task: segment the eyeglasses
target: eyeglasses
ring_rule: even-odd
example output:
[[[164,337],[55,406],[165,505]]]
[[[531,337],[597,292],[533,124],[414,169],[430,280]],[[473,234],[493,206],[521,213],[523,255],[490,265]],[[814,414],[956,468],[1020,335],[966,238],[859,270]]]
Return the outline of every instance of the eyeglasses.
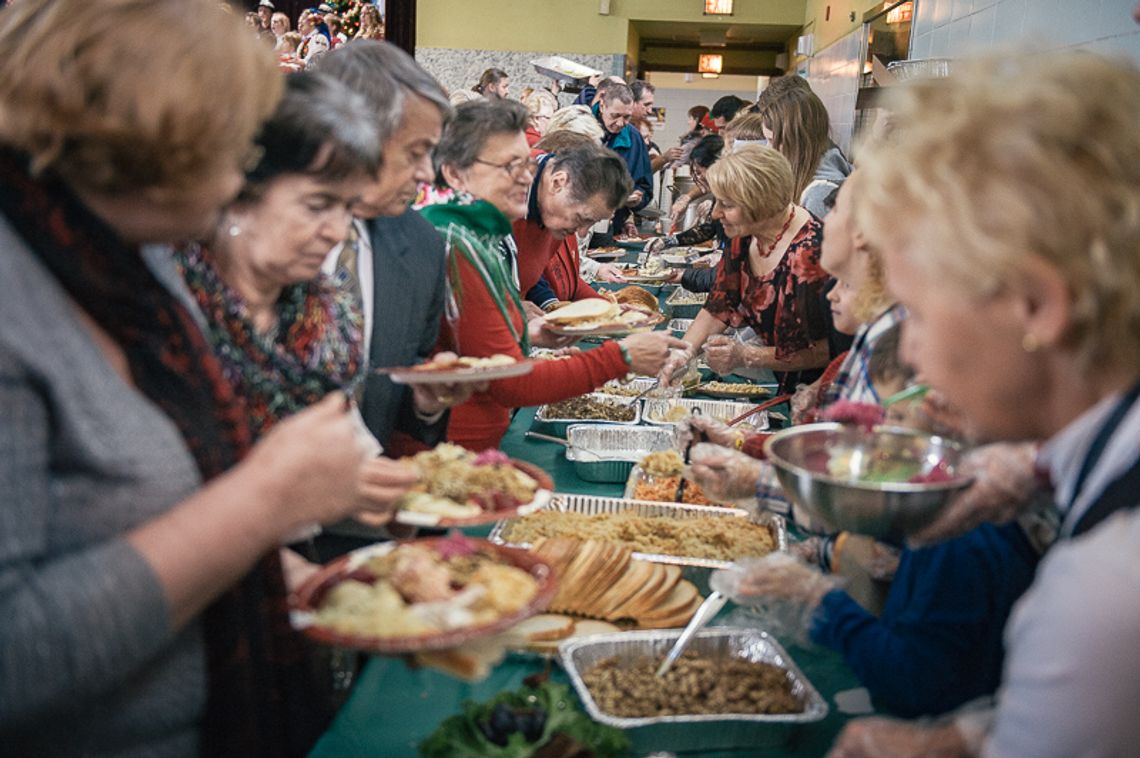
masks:
[[[476,157],[473,162],[504,170],[512,179],[518,179],[528,174],[533,175],[537,167],[537,163],[533,158],[516,158],[504,163],[497,163],[484,160]]]

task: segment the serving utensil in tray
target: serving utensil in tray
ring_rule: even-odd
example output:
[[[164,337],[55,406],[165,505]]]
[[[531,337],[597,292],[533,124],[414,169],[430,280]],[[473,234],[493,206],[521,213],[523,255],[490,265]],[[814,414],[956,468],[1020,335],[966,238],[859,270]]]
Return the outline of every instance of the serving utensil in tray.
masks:
[[[661,716],[637,718],[613,716],[601,710],[585,684],[582,674],[604,659],[616,657],[622,660],[633,660],[641,657],[662,658],[681,634],[681,630],[635,631],[569,640],[560,645],[559,652],[562,664],[587,712],[594,721],[626,730],[633,743],[635,754],[644,754],[658,750],[680,752],[761,748],[782,745],[797,727],[820,721],[828,715],[828,704],[779,643],[765,632],[752,629],[717,627],[695,633],[689,649],[708,657],[731,657],[770,664],[785,670],[792,694],[803,703],[803,712],[790,714],[712,714]],[[708,724],[710,728],[693,728],[699,724]]]

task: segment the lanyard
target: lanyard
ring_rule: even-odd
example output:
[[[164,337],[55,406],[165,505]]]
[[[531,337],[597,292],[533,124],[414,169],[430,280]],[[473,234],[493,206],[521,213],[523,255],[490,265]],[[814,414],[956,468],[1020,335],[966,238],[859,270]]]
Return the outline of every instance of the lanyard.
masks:
[[[1116,405],[1098,432],[1091,445],[1080,469],[1069,504],[1070,511],[1078,499],[1089,475],[1100,459],[1113,435],[1135,403],[1140,395],[1140,383],[1136,383],[1121,399]]]

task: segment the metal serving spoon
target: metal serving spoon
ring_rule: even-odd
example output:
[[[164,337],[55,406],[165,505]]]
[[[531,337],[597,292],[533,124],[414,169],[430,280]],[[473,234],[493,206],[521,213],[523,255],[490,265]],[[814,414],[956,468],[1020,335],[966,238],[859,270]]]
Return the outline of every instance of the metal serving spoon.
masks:
[[[719,592],[713,591],[703,602],[677,640],[656,672],[656,677],[663,677],[671,668],[687,647],[696,633],[711,621],[726,603],[728,598]]]

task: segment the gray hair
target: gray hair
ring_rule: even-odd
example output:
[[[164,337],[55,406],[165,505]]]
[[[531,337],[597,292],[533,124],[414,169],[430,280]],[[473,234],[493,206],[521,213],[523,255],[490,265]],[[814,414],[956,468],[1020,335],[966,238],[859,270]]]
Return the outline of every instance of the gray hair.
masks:
[[[267,184],[282,175],[305,174],[330,183],[354,175],[375,174],[380,164],[381,142],[375,120],[364,99],[337,80],[319,73],[305,71],[286,76],[284,94],[273,114],[263,124],[256,143],[261,152],[256,164],[246,174],[246,181],[238,199],[242,201],[256,201]]]
[[[599,89],[602,90],[600,98],[602,102],[611,103],[615,101],[619,101],[623,103],[630,104],[635,102],[634,96],[632,91],[628,85],[623,83],[614,82],[603,89],[599,84]]]
[[[466,169],[474,164],[489,137],[498,134],[522,133],[527,126],[528,112],[522,104],[513,100],[491,100],[482,99],[460,105],[445,130],[436,151],[436,166],[448,165],[458,169]]]
[[[613,151],[594,143],[587,143],[561,150],[552,155],[547,166],[550,171],[565,171],[569,179],[569,192],[574,202],[585,202],[602,192],[611,211],[622,205],[633,190],[633,183],[625,161]]]
[[[381,143],[386,143],[398,129],[403,119],[406,98],[409,93],[422,97],[437,106],[445,122],[451,116],[452,108],[447,96],[437,80],[404,51],[385,41],[359,39],[340,45],[322,57],[316,69],[342,82],[363,96],[379,121]]]

